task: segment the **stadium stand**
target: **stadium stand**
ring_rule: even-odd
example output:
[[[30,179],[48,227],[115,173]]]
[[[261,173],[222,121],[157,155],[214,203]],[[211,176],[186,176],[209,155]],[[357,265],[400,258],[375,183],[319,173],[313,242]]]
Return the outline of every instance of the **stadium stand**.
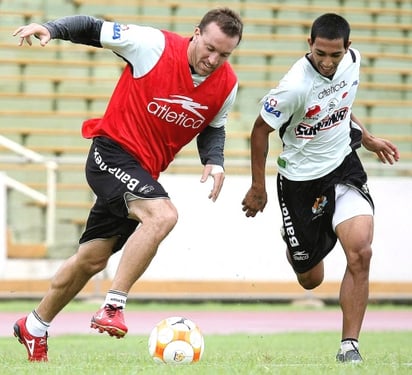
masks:
[[[72,0],[34,1],[31,10],[23,0],[1,0],[0,5],[0,110],[1,134],[58,162],[57,201],[57,237],[63,241],[45,252],[35,252],[43,257],[56,258],[55,248],[65,249],[67,254],[75,251],[77,238],[93,198],[85,182],[82,165],[90,143],[80,137],[80,126],[85,118],[101,116],[124,62],[110,52],[53,40],[45,49],[35,44],[30,49],[18,47],[12,33],[18,26],[32,22],[40,22],[71,14],[89,14],[110,20],[145,24],[176,31],[189,36],[202,14],[211,7],[224,4],[217,1],[197,2],[193,0],[117,0]],[[412,161],[412,75],[411,62],[412,2],[404,0],[377,1],[369,0],[330,0],[326,11],[341,13],[351,22],[353,46],[362,52],[362,80],[354,111],[376,135],[389,138],[397,143],[402,153],[402,162],[392,170],[382,169],[375,156],[362,151],[361,156],[368,167],[370,175],[389,175],[410,176]],[[228,174],[249,173],[249,144],[250,130],[259,107],[259,101],[268,89],[272,88],[293,62],[307,51],[306,39],[313,19],[326,10],[322,0],[277,1],[256,1],[231,0],[223,3],[240,12],[245,22],[244,40],[230,59],[240,79],[240,87],[237,101],[229,119],[226,152],[226,169]],[[45,213],[43,206],[9,192],[10,212],[17,212],[23,208],[28,214],[22,218],[11,215],[8,224],[13,237],[9,237],[9,243],[16,245],[30,241],[37,244],[45,240],[40,234]],[[41,192],[46,192],[44,168],[17,157],[4,147],[0,147],[0,169]],[[194,142],[179,154],[167,173],[199,173],[196,148]],[[271,141],[269,158],[274,160],[281,147],[279,140],[274,136]]]

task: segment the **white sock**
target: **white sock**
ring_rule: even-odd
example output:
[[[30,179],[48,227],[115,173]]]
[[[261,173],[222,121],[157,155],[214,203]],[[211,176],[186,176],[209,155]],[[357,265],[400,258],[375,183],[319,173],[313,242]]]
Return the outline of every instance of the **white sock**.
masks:
[[[357,351],[359,348],[359,344],[357,340],[353,339],[345,339],[341,341],[341,349],[343,353],[346,353],[347,351],[356,349]]]
[[[127,293],[122,292],[115,290],[109,290],[107,294],[104,302],[102,306],[103,307],[107,304],[113,305],[117,307],[121,307],[121,308],[125,309],[126,304],[127,300]]]
[[[46,333],[49,327],[50,327],[50,323],[48,322],[43,321],[36,312],[34,309],[28,316],[26,322],[26,328],[29,333],[33,336],[38,337],[43,337]]]

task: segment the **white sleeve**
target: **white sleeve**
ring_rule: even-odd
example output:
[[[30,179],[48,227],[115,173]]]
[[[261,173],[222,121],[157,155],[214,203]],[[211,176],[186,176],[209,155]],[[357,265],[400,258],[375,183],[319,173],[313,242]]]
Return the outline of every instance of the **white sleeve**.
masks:
[[[133,68],[134,76],[138,77],[143,75],[150,71],[159,59],[165,47],[165,38],[163,33],[158,29],[152,27],[135,25],[122,25],[118,23],[110,22],[104,22],[101,30],[100,41],[103,47],[109,49],[126,60]]]
[[[298,105],[298,97],[295,92],[291,91],[284,91],[278,87],[269,91],[269,92],[262,100],[262,105],[260,113],[261,116],[266,123],[274,129],[277,130],[285,123],[286,123],[295,112]]]
[[[214,127],[216,128],[221,127],[226,125],[229,112],[233,105],[235,101],[237,93],[238,88],[238,84],[236,84],[227,98],[224,103],[222,107],[218,113],[210,123],[209,126]]]

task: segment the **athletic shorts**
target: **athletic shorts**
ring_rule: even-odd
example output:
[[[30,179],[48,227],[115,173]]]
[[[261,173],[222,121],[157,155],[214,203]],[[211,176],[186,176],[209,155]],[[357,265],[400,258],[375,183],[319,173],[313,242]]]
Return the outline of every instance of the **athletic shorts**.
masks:
[[[360,215],[373,215],[374,206],[366,184],[367,178],[356,152],[354,150],[336,170],[321,178],[308,181],[291,181],[278,173],[277,185],[278,197],[283,222],[282,235],[287,245],[293,269],[298,273],[304,273],[311,269],[321,261],[334,247],[337,241],[335,230],[336,225],[352,217]]]
[[[333,215],[332,221],[332,225],[334,232],[337,225],[341,223],[346,220],[350,219],[356,216],[366,215],[373,216],[373,208],[368,200],[356,189],[352,187],[345,185],[338,184],[335,188],[335,211]]]
[[[130,235],[134,232],[138,225],[138,221],[128,218],[129,213],[127,202],[136,199],[169,199],[168,194],[160,183],[154,179],[146,170],[142,168],[139,162],[116,143],[105,137],[98,137],[93,140],[86,163],[85,173],[88,183],[96,196],[96,201],[89,214],[84,232],[79,240],[80,244],[96,239],[103,239],[118,236],[118,240],[113,250],[115,252],[121,249]]]

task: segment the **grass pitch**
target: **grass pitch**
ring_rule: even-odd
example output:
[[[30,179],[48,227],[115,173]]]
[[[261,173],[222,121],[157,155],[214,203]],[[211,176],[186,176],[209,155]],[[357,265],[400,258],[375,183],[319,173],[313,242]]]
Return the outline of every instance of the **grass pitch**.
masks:
[[[164,365],[155,363],[149,356],[147,348],[147,337],[131,335],[119,340],[106,336],[71,335],[54,337],[49,340],[49,363],[29,363],[26,359],[26,349],[13,338],[0,338],[0,365],[2,374],[25,374],[29,375],[44,374],[68,375],[79,374],[85,375],[122,374],[172,374],[221,375],[299,374],[309,375],[360,374],[378,375],[397,374],[412,374],[412,332],[396,332],[366,333],[362,335],[361,348],[365,362],[358,365],[336,363],[334,358],[338,348],[337,334],[329,332],[323,333],[300,333],[253,335],[210,335],[205,337],[205,352],[200,362],[189,365]]]
[[[184,375],[260,375],[265,374],[298,375],[334,375],[363,374],[373,375],[412,374],[412,332],[362,332],[360,342],[364,363],[358,365],[335,363],[335,357],[339,344],[340,332],[262,334],[205,335],[205,352],[200,362],[190,365],[161,365],[154,362],[148,355],[147,336],[128,335],[123,339],[118,340],[107,335],[64,335],[49,338],[49,363],[28,363],[25,348],[13,336],[0,338],[0,375],[46,375],[50,374],[63,375],[104,375],[151,374]],[[303,308],[274,304],[190,304],[186,305],[160,304],[138,304],[128,303],[128,310],[155,311],[159,309],[167,314],[167,310],[175,308],[208,311],[228,311],[278,310],[287,311]],[[1,301],[0,311],[30,311],[36,303],[20,301]],[[96,304],[71,302],[66,309],[73,311],[95,311]],[[381,309],[390,310],[404,307],[371,305],[369,309]]]

